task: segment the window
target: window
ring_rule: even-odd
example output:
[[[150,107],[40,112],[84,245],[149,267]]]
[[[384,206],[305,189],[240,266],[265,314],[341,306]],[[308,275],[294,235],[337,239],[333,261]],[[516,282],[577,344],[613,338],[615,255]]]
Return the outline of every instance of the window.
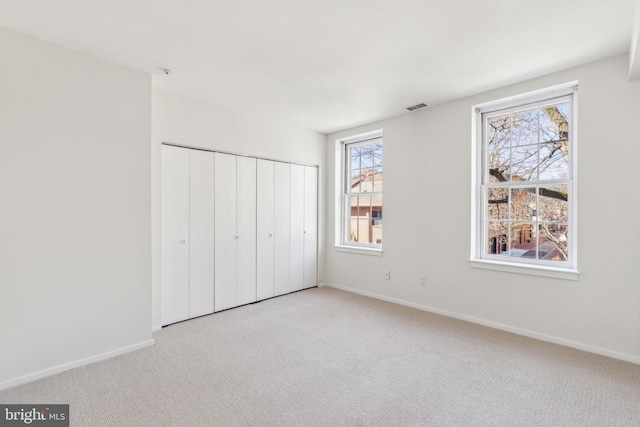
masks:
[[[383,180],[383,143],[381,131],[370,134],[362,135],[339,142],[342,164],[341,191],[341,212],[340,216],[341,230],[338,246],[381,251],[382,247],[383,235],[383,206],[382,202]]]
[[[485,262],[481,267],[506,265],[520,267],[520,272],[576,279],[575,196],[575,153],[576,149],[575,120],[575,93],[574,84],[569,88],[565,87],[538,93],[526,99],[517,98],[475,108],[475,116],[477,133],[475,143],[476,166],[478,174],[475,178],[474,228],[472,261]],[[545,274],[545,270],[553,273]]]

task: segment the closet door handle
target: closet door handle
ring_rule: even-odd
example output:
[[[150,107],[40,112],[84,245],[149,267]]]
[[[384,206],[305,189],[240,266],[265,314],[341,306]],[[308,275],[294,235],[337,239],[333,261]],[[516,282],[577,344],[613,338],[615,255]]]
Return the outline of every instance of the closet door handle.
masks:
[[[239,237],[241,236],[237,235],[236,234],[235,239],[239,239]]]
[[[188,240],[184,239],[185,240],[181,240],[180,243],[185,244],[189,243],[188,242]]]
[[[273,233],[271,233],[270,232],[269,237],[273,237]]]

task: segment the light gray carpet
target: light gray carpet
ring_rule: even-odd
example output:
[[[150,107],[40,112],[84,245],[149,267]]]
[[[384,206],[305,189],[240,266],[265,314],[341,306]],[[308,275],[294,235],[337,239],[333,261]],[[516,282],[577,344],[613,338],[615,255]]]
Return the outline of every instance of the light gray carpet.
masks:
[[[133,353],[0,392],[0,403],[70,403],[73,426],[308,426],[640,426],[640,366],[574,350],[328,288],[307,290],[167,327],[153,335],[157,345]]]

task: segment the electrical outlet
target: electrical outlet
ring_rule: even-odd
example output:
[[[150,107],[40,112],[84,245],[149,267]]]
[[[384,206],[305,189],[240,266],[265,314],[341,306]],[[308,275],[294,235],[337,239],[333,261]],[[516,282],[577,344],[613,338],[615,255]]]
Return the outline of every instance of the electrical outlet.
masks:
[[[390,280],[390,270],[385,270],[384,272],[384,276],[385,280]]]
[[[421,276],[420,279],[420,285],[422,286],[426,286],[427,284],[427,280],[426,276]]]

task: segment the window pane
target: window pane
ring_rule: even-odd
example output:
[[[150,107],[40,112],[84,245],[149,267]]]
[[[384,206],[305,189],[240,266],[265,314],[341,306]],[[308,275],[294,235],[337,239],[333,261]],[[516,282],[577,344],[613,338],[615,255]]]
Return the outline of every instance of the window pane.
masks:
[[[526,188],[515,188],[511,190],[510,218],[511,220],[526,221],[533,221],[536,214],[537,207],[536,204],[536,191],[535,187],[530,187]]]
[[[489,220],[508,220],[509,209],[508,198],[509,192],[508,188],[488,188],[486,197],[487,205],[487,214]]]
[[[540,123],[540,142],[557,141],[564,141],[568,140],[569,134],[569,125],[568,121],[569,111],[569,102],[555,105],[547,106],[541,108],[539,117]]]
[[[371,243],[376,244],[382,244],[383,219],[382,218],[383,211],[382,210],[382,196],[372,196],[372,203],[371,238]]]
[[[380,170],[380,172],[375,172],[373,175],[373,191],[376,192],[382,192],[383,184],[383,174]]]
[[[539,192],[540,195],[539,204],[538,220],[548,222],[568,222],[568,185],[557,185],[555,186],[550,186],[540,187]]]
[[[562,142],[548,143],[541,145],[540,150],[539,180],[560,179],[569,179],[569,159],[568,144],[566,140]]]
[[[357,170],[352,170],[352,176],[350,185],[347,191],[351,193],[356,193],[360,192],[361,174],[361,170],[359,169],[355,169]]]
[[[487,154],[488,178],[489,182],[503,182],[509,180],[510,158],[510,149],[500,150],[489,151]]]
[[[361,176],[361,186],[360,191],[363,192],[372,192],[373,190],[373,181],[374,175],[372,169],[365,169],[367,170],[363,170],[363,172]]]
[[[536,247],[537,241],[535,233],[536,227],[534,223],[511,223],[510,246],[510,257],[531,258],[536,258]]]
[[[348,208],[347,233],[346,239],[351,242],[356,242],[358,235],[358,196],[348,196]]]
[[[507,115],[491,118],[487,120],[487,142],[486,146],[488,151],[501,149],[504,148],[508,148],[510,143],[510,129],[511,125],[510,120],[510,116],[508,113]]]
[[[538,108],[512,114],[511,146],[538,144]]]
[[[508,231],[508,223],[504,222],[488,222],[486,228],[485,253],[490,254],[508,256],[509,252]]]
[[[511,166],[512,170],[511,181],[526,181],[537,180],[538,152],[538,145],[531,146],[523,146],[515,147],[512,151]]]
[[[539,224],[540,232],[539,259],[554,261],[568,261],[567,228],[567,224]]]
[[[376,145],[376,148],[374,152],[374,167],[375,167],[377,171],[381,171],[383,164],[383,155],[382,146],[380,145]]]
[[[360,147],[350,147],[349,152],[349,156],[351,160],[351,169],[359,169],[361,168],[360,163],[361,155],[361,151]]]
[[[373,187],[373,191],[378,192],[382,192],[383,170],[383,157],[382,144],[374,144],[374,164]]]
[[[363,169],[368,168],[372,168],[373,166],[373,146],[371,145],[361,146],[361,168]]]
[[[352,196],[351,211],[351,231],[350,240],[353,241],[363,243],[371,243],[370,239],[371,237],[370,229],[371,215],[371,196]]]
[[[371,218],[371,205],[372,197],[367,195],[368,196],[359,196],[358,198],[359,210],[359,216],[364,217]]]

